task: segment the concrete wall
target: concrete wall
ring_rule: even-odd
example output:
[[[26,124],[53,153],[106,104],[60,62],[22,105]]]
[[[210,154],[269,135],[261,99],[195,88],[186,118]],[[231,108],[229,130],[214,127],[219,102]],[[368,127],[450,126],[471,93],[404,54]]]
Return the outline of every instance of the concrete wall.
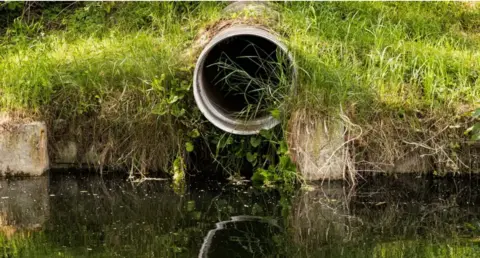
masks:
[[[15,121],[4,115],[0,116],[0,175],[4,176],[8,174],[20,174],[34,176],[42,175],[49,167],[49,162],[47,146],[47,129],[45,123],[41,122],[35,122]]]
[[[312,116],[305,111],[300,110],[293,113],[292,117],[289,123],[289,129],[288,140],[291,151],[292,159],[297,165],[297,167],[303,179],[310,181],[337,179],[352,179],[354,171],[353,163],[348,152],[348,147],[345,141],[345,128],[343,122],[339,119],[329,121],[325,118],[317,114]]]

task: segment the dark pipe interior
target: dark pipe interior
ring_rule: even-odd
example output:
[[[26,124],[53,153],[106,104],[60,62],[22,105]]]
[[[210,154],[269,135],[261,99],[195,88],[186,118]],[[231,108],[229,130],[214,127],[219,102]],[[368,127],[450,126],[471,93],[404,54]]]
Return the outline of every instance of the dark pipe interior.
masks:
[[[225,39],[214,46],[207,55],[202,70],[204,77],[203,85],[206,92],[216,105],[231,115],[237,114],[246,108],[249,103],[253,103],[265,106],[261,93],[251,91],[259,88],[262,84],[254,83],[250,77],[269,82],[273,85],[278,85],[278,78],[272,75],[275,64],[278,63],[278,55],[277,51],[282,51],[276,44],[269,40],[258,36],[250,35],[240,35]],[[265,116],[265,112],[258,112],[255,117]],[[244,94],[247,87],[248,87],[248,94]],[[226,69],[225,64],[229,65]],[[286,65],[283,69],[287,69]],[[246,74],[250,76],[243,76]]]

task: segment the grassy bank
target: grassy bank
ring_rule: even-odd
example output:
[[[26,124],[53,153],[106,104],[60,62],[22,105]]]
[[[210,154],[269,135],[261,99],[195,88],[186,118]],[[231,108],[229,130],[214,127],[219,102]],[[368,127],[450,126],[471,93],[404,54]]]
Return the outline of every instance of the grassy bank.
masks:
[[[276,3],[272,6],[280,14],[271,21],[247,12],[240,15],[221,13],[227,3],[2,3],[0,11],[2,19],[0,47],[0,81],[0,109],[23,116],[33,116],[46,120],[49,125],[51,146],[68,139],[80,143],[80,152],[98,154],[88,162],[99,167],[106,165],[145,173],[156,170],[170,171],[174,160],[193,152],[198,160],[208,155],[223,164],[223,158],[231,159],[231,146],[244,146],[232,143],[247,143],[230,164],[250,163],[261,168],[263,151],[254,140],[233,139],[212,128],[195,107],[191,93],[192,75],[196,54],[199,38],[210,35],[220,22],[240,19],[269,26],[281,35],[293,53],[299,69],[298,84],[300,93],[290,98],[285,122],[293,110],[302,110],[309,114],[336,114],[340,109],[352,124],[352,137],[359,137],[351,146],[360,169],[382,169],[381,164],[390,164],[414,151],[431,157],[446,170],[466,171],[479,164],[461,159],[464,152],[477,155],[463,132],[474,123],[470,113],[480,105],[480,53],[480,10],[478,5],[465,3],[308,3]]]

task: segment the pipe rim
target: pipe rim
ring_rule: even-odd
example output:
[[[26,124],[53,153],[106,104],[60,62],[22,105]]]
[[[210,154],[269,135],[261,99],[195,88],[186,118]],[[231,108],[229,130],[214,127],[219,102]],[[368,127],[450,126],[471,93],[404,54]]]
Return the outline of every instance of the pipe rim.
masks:
[[[262,130],[270,130],[281,122],[270,115],[267,115],[249,120],[235,119],[224,112],[215,107],[203,88],[203,76],[202,70],[207,56],[214,47],[221,42],[229,38],[242,35],[251,36],[256,36],[268,40],[281,49],[287,56],[292,65],[292,82],[291,89],[295,89],[296,70],[294,60],[288,49],[276,36],[264,29],[251,26],[238,25],[230,27],[219,32],[203,49],[196,63],[194,74],[193,86],[194,90],[194,97],[198,107],[204,116],[215,126],[226,132],[239,135],[250,135],[257,134]]]

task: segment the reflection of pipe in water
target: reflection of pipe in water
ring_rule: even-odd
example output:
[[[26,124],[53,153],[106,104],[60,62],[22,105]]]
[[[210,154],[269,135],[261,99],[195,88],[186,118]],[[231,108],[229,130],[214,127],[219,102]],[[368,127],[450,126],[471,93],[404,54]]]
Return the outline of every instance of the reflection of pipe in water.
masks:
[[[49,216],[48,177],[36,177],[38,178],[33,178],[17,180],[6,180],[0,181],[0,231],[8,237],[19,231],[26,231],[39,230],[46,221]]]
[[[275,246],[271,238],[282,231],[276,220],[255,216],[234,216],[229,220],[216,223],[216,228],[208,232],[201,247],[198,258],[215,257],[226,257],[231,251],[243,257],[241,254],[250,255],[256,255],[260,257],[274,251]]]

